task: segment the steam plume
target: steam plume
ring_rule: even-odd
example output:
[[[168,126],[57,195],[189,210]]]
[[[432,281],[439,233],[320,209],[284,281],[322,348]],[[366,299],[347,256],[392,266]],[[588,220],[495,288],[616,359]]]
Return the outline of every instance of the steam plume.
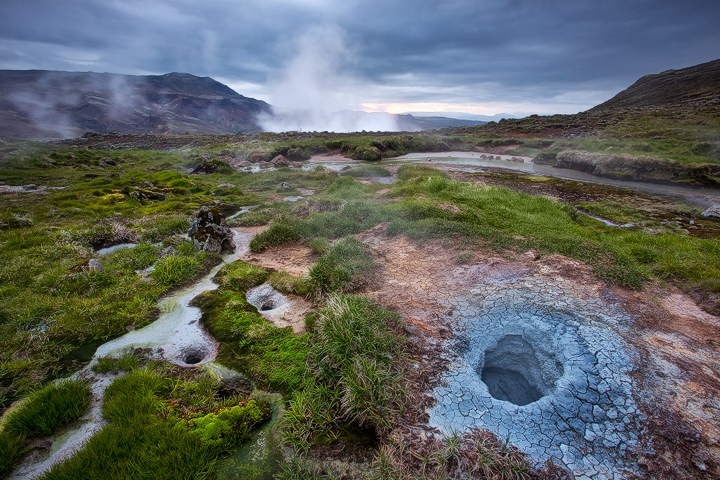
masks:
[[[398,131],[398,126],[394,116],[384,113],[371,114],[351,109],[362,102],[357,101],[356,92],[362,89],[362,81],[347,74],[352,57],[352,51],[347,45],[342,30],[333,26],[317,26],[310,29],[299,39],[297,53],[286,65],[281,76],[271,87],[271,102],[273,106],[273,114],[260,117],[259,122],[264,130],[278,132],[291,130],[349,132],[365,130],[370,131]]]

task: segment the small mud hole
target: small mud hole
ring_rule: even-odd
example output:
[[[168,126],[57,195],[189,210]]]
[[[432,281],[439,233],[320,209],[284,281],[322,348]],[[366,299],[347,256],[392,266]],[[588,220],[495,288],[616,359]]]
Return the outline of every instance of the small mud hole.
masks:
[[[261,306],[260,310],[263,311],[269,311],[274,309],[276,307],[275,306],[274,302],[270,301],[264,302]]]
[[[554,390],[556,381],[563,375],[563,367],[555,358],[536,349],[526,339],[519,335],[507,335],[500,339],[495,347],[487,350],[483,364],[478,367],[478,372],[482,380],[486,384],[491,395],[496,399],[510,402],[520,406],[527,405],[536,401]]]
[[[195,352],[189,354],[184,358],[183,362],[189,365],[194,365],[200,363],[203,359],[203,358],[199,353]]]

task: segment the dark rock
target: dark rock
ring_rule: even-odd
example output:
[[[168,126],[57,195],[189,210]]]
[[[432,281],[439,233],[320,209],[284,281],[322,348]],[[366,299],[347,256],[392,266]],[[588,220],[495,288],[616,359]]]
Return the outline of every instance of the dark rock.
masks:
[[[258,163],[263,162],[265,161],[267,157],[267,153],[261,153],[257,152],[251,154],[247,157],[247,161],[254,164],[254,163]]]
[[[289,166],[289,162],[284,156],[280,155],[277,156],[271,160],[272,165],[276,167],[285,167]]]
[[[290,190],[294,189],[294,186],[291,184],[287,182],[282,182],[280,185],[280,189],[286,190]]]
[[[216,207],[202,206],[198,212],[188,232],[188,234],[193,241],[196,248],[201,251],[218,253],[227,250],[231,251],[235,249],[235,244],[233,238],[233,233],[226,223],[224,214]]]

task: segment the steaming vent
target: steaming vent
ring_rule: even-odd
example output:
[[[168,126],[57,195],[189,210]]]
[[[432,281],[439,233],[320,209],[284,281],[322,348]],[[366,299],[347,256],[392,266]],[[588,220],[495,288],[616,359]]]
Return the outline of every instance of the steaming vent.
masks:
[[[495,347],[486,350],[484,362],[478,366],[477,372],[493,397],[499,400],[507,401],[520,406],[528,405],[553,392],[557,381],[563,374],[562,364],[553,355],[537,349],[521,335],[507,335],[500,339]]]

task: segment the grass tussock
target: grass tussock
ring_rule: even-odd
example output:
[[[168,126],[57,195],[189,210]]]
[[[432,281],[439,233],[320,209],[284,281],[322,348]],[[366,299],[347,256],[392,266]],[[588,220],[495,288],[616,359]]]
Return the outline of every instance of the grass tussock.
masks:
[[[516,448],[500,440],[494,435],[486,431],[474,430],[462,435],[456,433],[443,437],[408,443],[398,440],[386,443],[377,451],[369,478],[375,480],[446,479],[464,479],[469,478],[490,479],[527,480],[531,478],[566,478],[565,476],[548,477],[541,474],[550,472],[534,472],[526,456]]]
[[[97,373],[109,373],[116,374],[121,371],[128,372],[135,370],[139,367],[140,363],[137,357],[131,352],[126,352],[117,357],[108,356],[99,358],[96,363],[92,366],[92,370]]]
[[[88,382],[76,380],[65,380],[45,387],[32,393],[17,409],[10,412],[4,422],[4,430],[15,435],[22,435],[30,437],[50,435],[66,424],[79,418],[89,408],[91,400],[91,392]]]
[[[401,413],[406,392],[401,361],[404,351],[403,337],[397,331],[402,328],[398,315],[379,306],[364,297],[339,295],[332,297],[318,315],[315,335],[308,355],[307,370],[309,376],[303,388],[295,393],[286,412],[285,438],[293,447],[304,450],[316,443],[331,443],[342,437],[357,435],[352,433],[357,428],[370,432],[386,432]]]

